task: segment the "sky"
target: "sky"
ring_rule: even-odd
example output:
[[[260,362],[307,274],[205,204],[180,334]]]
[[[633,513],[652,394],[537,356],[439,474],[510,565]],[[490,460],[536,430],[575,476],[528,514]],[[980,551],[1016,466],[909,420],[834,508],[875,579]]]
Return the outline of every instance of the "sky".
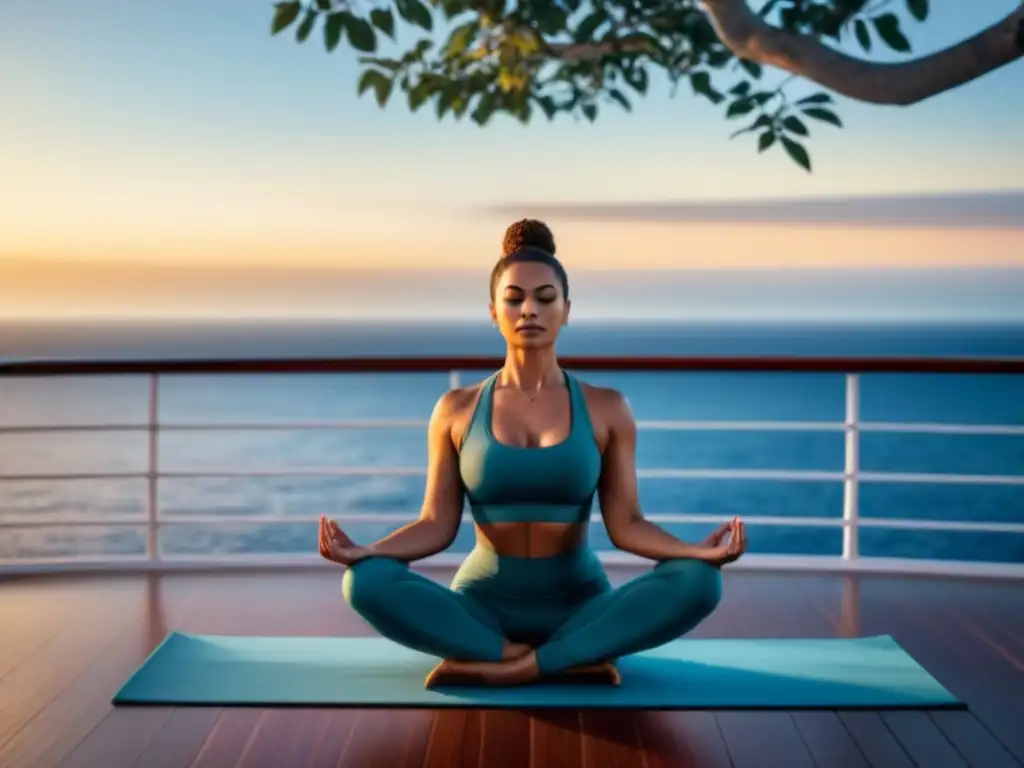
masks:
[[[956,311],[949,297],[915,300],[913,269],[941,273],[935,280],[976,286],[973,312],[1024,314],[1007,285],[1024,265],[1024,101],[1007,97],[1024,83],[1024,61],[911,108],[881,108],[837,99],[846,128],[816,127],[810,146],[816,172],[807,175],[778,152],[759,157],[749,140],[727,140],[733,127],[707,102],[656,87],[630,114],[608,108],[595,125],[563,118],[524,127],[507,118],[481,129],[471,123],[438,122],[428,109],[412,115],[401,101],[381,111],[371,97],[357,99],[355,55],[347,50],[327,54],[317,36],[300,47],[290,33],[270,37],[271,3],[246,0],[139,2],[132,0],[54,0],[0,5],[0,318],[109,314],[345,313],[370,301],[380,312],[459,314],[483,305],[478,297],[461,301],[438,287],[448,270],[471,270],[484,284],[506,223],[522,216],[543,216],[554,227],[563,259],[572,272],[606,272],[605,287],[621,284],[609,270],[645,271],[649,278],[630,295],[601,294],[589,311],[598,316],[617,300],[619,313],[650,305],[654,290],[667,308],[685,271],[727,270],[737,282],[756,286],[764,270],[862,270],[864,291],[883,284],[887,302],[918,301],[920,313]],[[932,3],[932,18],[910,34],[918,53],[929,53],[982,29],[1016,6],[1017,0]],[[343,276],[350,270],[389,270],[392,279],[361,283]],[[280,292],[258,288],[267,269]],[[400,272],[414,269],[422,280],[414,284]],[[987,306],[984,286],[1000,286]]]

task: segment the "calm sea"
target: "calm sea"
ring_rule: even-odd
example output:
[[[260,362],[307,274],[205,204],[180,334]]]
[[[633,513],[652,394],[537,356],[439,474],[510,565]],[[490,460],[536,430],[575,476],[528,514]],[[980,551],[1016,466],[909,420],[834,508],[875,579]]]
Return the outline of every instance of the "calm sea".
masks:
[[[160,418],[165,424],[207,422],[225,425],[223,431],[166,431],[159,440],[160,467],[167,472],[344,468],[423,468],[426,457],[423,427],[436,399],[448,385],[447,374],[367,375],[167,376],[161,382]],[[208,324],[8,326],[0,330],[0,358],[277,357],[384,354],[495,354],[501,343],[491,327],[470,325]],[[287,523],[289,517],[352,513],[415,515],[422,500],[424,477],[383,473],[338,477],[166,478],[159,485],[160,515],[177,523],[162,530],[166,553],[311,552],[315,546],[315,526],[308,522]],[[560,351],[581,354],[1024,356],[1024,328],[1003,326],[761,325],[579,325],[568,328]],[[587,373],[584,379],[623,390],[640,420],[773,420],[842,421],[844,414],[844,378],[832,374]],[[862,378],[862,418],[869,421],[934,422],[1024,425],[1024,377],[967,375],[869,375]],[[643,430],[638,447],[639,468],[813,470],[842,471],[843,435],[838,432],[679,432]],[[639,486],[644,512],[787,517],[840,517],[842,505],[841,482],[643,478]],[[0,379],[0,426],[145,422],[148,384],[141,378]],[[1024,475],[1024,437],[867,433],[861,439],[861,466],[867,472]],[[0,474],[145,472],[147,439],[143,432],[0,434]],[[143,479],[112,480],[5,481],[0,484],[0,521],[33,523],[99,516],[115,524],[144,518],[145,488]],[[1024,523],[1024,485],[932,485],[865,482],[860,491],[861,516]],[[862,554],[1024,562],[1024,535],[926,532],[866,528],[861,531]],[[66,526],[6,528],[0,540],[0,559],[142,553],[143,528]],[[840,530],[798,526],[751,526],[749,543],[753,552],[838,554]],[[419,420],[423,426],[386,429],[231,431],[230,423],[391,418]],[[243,522],[211,528],[187,522],[208,515],[261,517],[276,523]],[[349,525],[356,538],[369,541],[399,524],[390,521]],[[683,537],[701,536],[709,525],[667,525]],[[469,551],[473,533],[464,525],[453,551]],[[591,534],[596,547],[609,546],[599,525]],[[484,377],[482,372],[461,372],[464,382]]]

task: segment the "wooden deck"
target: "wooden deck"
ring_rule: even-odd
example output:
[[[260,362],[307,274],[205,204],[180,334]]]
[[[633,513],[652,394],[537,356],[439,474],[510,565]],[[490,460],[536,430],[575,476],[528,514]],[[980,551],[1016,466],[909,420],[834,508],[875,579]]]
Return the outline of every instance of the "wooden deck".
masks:
[[[0,764],[8,768],[156,766],[269,766],[338,766],[396,768],[400,766],[507,766],[691,768],[839,768],[872,766],[876,768],[1022,768],[1024,757],[1024,593],[1020,583],[877,577],[726,573],[725,600],[696,636],[818,637],[892,634],[943,683],[968,703],[970,711],[830,712],[555,712],[314,709],[112,708],[108,701],[119,686],[170,629],[215,633],[279,635],[359,635],[371,632],[340,600],[338,572],[263,572],[248,574],[28,578],[0,582]]]

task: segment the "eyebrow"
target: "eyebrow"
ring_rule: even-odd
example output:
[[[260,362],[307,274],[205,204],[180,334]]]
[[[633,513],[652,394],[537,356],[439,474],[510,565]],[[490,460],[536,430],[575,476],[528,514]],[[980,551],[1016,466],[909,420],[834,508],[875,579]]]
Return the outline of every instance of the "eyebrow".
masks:
[[[518,285],[511,285],[506,286],[505,291],[514,290],[522,292],[526,291]],[[545,284],[533,289],[536,291],[540,291],[546,289],[553,289],[556,287],[552,284]]]

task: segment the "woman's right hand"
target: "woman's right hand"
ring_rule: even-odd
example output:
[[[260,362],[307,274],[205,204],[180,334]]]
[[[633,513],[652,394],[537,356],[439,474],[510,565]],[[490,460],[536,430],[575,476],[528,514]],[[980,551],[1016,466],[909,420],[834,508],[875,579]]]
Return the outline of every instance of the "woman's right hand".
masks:
[[[370,556],[370,550],[355,544],[340,528],[333,520],[329,520],[326,516],[321,516],[319,524],[319,550],[322,557],[345,566],[350,566],[357,562]]]

